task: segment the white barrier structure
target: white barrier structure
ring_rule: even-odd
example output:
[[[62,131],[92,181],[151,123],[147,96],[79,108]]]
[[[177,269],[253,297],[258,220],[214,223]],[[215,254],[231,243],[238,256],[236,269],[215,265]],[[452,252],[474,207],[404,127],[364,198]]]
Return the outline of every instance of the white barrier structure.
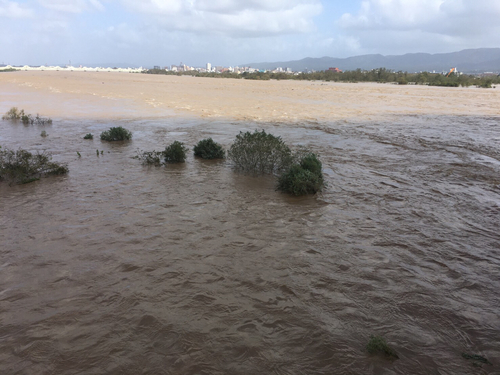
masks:
[[[13,70],[11,69],[26,71],[65,71],[96,72],[108,72],[131,73],[140,73],[144,70],[142,67],[138,68],[115,68],[107,67],[109,68],[97,67],[78,67],[68,66],[64,67],[56,66],[35,66],[37,67],[27,65],[23,66],[14,66],[8,65],[0,68],[0,72],[2,70]]]

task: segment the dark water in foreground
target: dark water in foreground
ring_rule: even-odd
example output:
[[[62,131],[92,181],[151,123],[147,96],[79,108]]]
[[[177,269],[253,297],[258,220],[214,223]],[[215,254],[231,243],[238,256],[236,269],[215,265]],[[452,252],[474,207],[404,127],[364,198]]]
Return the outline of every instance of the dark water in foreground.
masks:
[[[241,128],[251,130],[263,125],[183,120],[119,122],[134,132],[134,140],[127,144],[111,144],[81,139],[89,131],[96,135],[117,123],[54,121],[45,140],[40,137],[41,128],[0,122],[0,146],[53,151],[54,160],[69,163],[70,174],[16,187],[0,183],[0,374],[496,374],[500,373],[500,118],[400,117],[377,123],[358,123],[263,126],[292,145],[305,144],[320,153],[329,188],[315,197],[292,198],[274,191],[274,178],[244,176],[233,171],[229,163],[195,160],[191,155],[186,164],[157,168],[142,167],[133,157],[137,149],[158,150],[177,139],[191,146],[209,135],[227,148]],[[371,333],[384,336],[401,357],[393,362],[369,356],[364,348]],[[461,357],[462,352],[484,355],[492,364],[479,368]],[[104,150],[104,156],[96,157],[95,149]]]

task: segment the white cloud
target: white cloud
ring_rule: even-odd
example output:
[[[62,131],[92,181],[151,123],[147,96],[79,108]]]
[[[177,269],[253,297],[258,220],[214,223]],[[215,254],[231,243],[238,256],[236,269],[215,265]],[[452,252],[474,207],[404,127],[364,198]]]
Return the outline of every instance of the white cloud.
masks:
[[[345,28],[365,28],[376,29],[380,28],[391,29],[406,29],[413,28],[420,25],[425,24],[435,18],[438,14],[441,6],[446,0],[419,0],[415,1],[401,0],[370,0],[362,2],[361,9],[357,15],[353,15],[348,13],[343,15],[339,24]]]
[[[273,12],[287,10],[295,7],[299,5],[308,5],[306,4],[314,5],[318,3],[317,1],[291,0],[276,0],[272,1],[266,0],[251,0],[247,1],[231,0],[198,0],[191,3],[197,10],[220,13],[237,13],[246,10],[256,10]]]
[[[473,29],[480,30],[493,28],[497,24],[500,17],[500,2],[489,0],[476,0],[472,1],[456,0],[367,0],[362,2],[360,11],[355,15],[348,13],[344,14],[339,22],[340,26],[346,29],[411,30],[418,30],[447,34],[467,34]]]
[[[148,16],[156,19],[165,30],[174,30],[199,33],[244,37],[251,37],[308,32],[314,29],[313,18],[321,12],[322,8],[320,0],[278,0],[274,1],[254,0],[244,2],[232,0],[193,0],[189,1],[175,0],[122,0],[127,7]]]
[[[26,6],[22,6],[15,2],[3,0],[0,0],[0,17],[13,18],[30,18],[34,16],[34,11]]]
[[[103,11],[104,7],[99,0],[38,0],[38,3],[45,8],[58,12],[69,13],[82,13],[82,12],[95,9],[96,10]]]

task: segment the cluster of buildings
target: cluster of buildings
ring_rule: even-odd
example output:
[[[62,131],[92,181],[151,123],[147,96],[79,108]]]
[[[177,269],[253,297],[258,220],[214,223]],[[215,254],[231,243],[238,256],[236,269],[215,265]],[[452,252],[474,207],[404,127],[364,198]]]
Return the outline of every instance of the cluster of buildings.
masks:
[[[211,63],[207,63],[205,67],[192,67],[182,63],[178,65],[174,65],[168,66],[162,68],[159,66],[155,66],[154,69],[161,69],[166,71],[179,72],[195,71],[205,73],[223,73],[227,72],[241,74],[246,72],[251,73],[259,72],[264,72],[280,73],[280,72],[292,74],[297,72],[293,72],[291,68],[285,68],[279,67],[273,70],[261,70],[245,66],[246,67],[234,67],[214,66],[213,67]]]

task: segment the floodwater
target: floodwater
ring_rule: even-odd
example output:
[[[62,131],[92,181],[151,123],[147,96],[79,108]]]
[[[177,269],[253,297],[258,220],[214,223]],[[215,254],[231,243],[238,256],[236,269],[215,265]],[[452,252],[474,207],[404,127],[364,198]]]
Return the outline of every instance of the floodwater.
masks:
[[[175,118],[121,121],[57,120],[44,128],[50,136],[40,138],[41,127],[0,122],[0,146],[51,151],[54,160],[69,163],[70,174],[23,185],[0,184],[0,374],[496,374],[500,373],[500,121],[498,117],[394,116],[375,122],[308,123],[284,125]],[[275,178],[247,176],[234,171],[228,161],[202,161],[189,156],[186,164],[147,168],[134,158],[137,149],[158,151],[176,139],[190,146],[209,136],[228,148],[238,131],[258,128],[282,136],[289,145],[305,145],[320,154],[328,187],[316,196],[293,198],[275,191]],[[401,358],[393,361],[371,356],[364,350],[371,334],[384,336]],[[133,141],[126,143],[103,143],[97,138],[101,131],[120,124],[133,132]],[[480,354],[492,363],[477,367],[461,353]],[[93,142],[81,139],[88,131],[95,135]],[[105,151],[96,157],[96,149]]]

